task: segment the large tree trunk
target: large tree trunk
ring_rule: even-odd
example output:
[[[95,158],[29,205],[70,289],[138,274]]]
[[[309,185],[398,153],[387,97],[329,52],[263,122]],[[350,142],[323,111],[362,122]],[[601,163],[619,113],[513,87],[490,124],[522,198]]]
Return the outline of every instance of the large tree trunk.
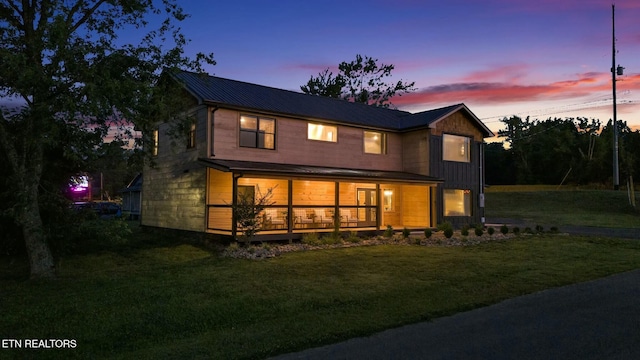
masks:
[[[30,265],[30,279],[51,278],[56,277],[55,265],[53,257],[45,235],[39,208],[38,196],[39,182],[39,176],[34,176],[35,178],[28,178],[24,180],[28,183],[23,184],[25,191],[26,201],[24,202],[21,216],[24,238]]]

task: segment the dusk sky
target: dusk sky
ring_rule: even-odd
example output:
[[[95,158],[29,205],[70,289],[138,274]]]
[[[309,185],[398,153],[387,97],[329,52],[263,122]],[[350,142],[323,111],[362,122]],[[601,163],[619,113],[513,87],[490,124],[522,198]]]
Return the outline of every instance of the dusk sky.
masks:
[[[182,23],[182,31],[191,41],[187,48],[189,54],[213,52],[218,65],[205,68],[211,75],[296,91],[313,76],[329,67],[336,75],[339,62],[355,60],[356,53],[373,57],[381,63],[395,65],[392,80],[415,81],[416,92],[391,100],[399,109],[416,112],[463,102],[495,132],[502,127],[499,119],[513,115],[543,119],[551,117],[583,117],[600,119],[605,124],[612,116],[612,2],[607,0],[452,0],[442,1],[396,0],[262,1],[219,1],[208,3],[191,0],[179,2],[191,17]],[[618,119],[627,121],[631,127],[640,128],[640,0],[618,0],[615,4],[617,63],[626,68],[623,76],[617,76]]]

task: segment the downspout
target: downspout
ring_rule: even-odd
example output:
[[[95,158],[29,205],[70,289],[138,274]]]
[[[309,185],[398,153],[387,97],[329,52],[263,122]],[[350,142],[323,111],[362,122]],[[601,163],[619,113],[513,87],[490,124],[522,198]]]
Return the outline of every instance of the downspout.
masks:
[[[485,205],[484,182],[484,153],[483,149],[484,141],[483,139],[479,144],[479,155],[480,159],[479,170],[479,210],[481,218],[480,219],[483,227],[485,223]]]

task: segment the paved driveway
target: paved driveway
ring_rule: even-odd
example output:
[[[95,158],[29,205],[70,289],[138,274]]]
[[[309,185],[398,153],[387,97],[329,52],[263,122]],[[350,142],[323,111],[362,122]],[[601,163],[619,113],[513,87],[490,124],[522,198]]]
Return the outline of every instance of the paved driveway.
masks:
[[[593,281],[548,290],[504,301],[498,304],[426,322],[389,330],[364,338],[356,338],[340,343],[281,356],[276,359],[469,359],[640,359],[640,269]]]

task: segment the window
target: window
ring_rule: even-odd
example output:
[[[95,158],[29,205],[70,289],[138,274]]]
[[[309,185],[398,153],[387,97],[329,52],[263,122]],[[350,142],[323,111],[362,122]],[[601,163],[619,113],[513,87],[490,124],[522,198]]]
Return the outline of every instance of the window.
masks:
[[[472,201],[471,196],[471,190],[451,189],[444,189],[444,216],[471,216]]]
[[[372,154],[386,154],[386,134],[378,132],[364,131],[364,152]]]
[[[470,162],[470,157],[469,153],[470,147],[470,138],[462,136],[443,134],[443,160],[449,161],[464,162]]]
[[[389,189],[384,189],[383,192],[383,207],[384,211],[392,211],[394,210],[393,205],[394,207],[393,196],[393,190]]]
[[[196,144],[196,124],[194,123],[190,125],[189,133],[188,131],[187,136],[187,149],[195,148]]]
[[[244,115],[240,117],[240,147],[249,147],[265,149],[275,149],[275,119]]]
[[[337,126],[324,125],[320,124],[308,123],[308,139],[313,140],[325,141],[330,142],[337,142]]]
[[[153,131],[152,140],[152,154],[153,156],[157,156],[158,154],[158,148],[159,136],[159,132],[157,129]]]

